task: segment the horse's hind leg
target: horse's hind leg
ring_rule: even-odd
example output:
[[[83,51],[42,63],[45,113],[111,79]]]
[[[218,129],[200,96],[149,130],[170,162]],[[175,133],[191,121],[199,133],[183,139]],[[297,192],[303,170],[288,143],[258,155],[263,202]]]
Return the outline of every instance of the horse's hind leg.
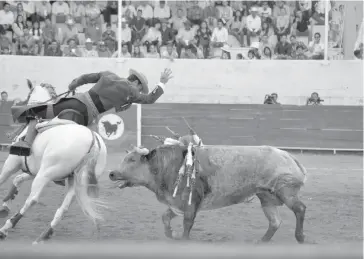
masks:
[[[298,198],[298,192],[300,188],[301,187],[283,187],[278,191],[277,195],[282,202],[290,209],[293,211],[296,217],[296,222],[295,237],[299,244],[300,243],[304,243],[303,225],[305,216],[306,207],[304,203]]]
[[[169,207],[163,214],[162,217],[162,221],[164,225],[164,230],[165,236],[169,238],[173,238],[173,232],[171,228],[171,220],[177,216]]]
[[[68,181],[68,191],[64,199],[62,204],[57,210],[52,221],[51,221],[50,225],[37,239],[33,244],[37,244],[41,242],[43,242],[49,239],[50,239],[54,232],[54,229],[62,219],[64,215],[68,210],[74,199],[75,195],[74,178],[69,176]]]
[[[4,225],[0,230],[0,239],[5,239],[7,235],[9,229],[15,227],[16,225],[28,210],[30,208],[39,201],[40,196],[45,187],[49,182],[50,180],[46,177],[42,177],[44,176],[37,175],[32,183],[31,192],[26,201],[24,205],[20,210],[20,211],[7,220]]]
[[[2,208],[0,208],[0,218],[3,218],[8,217],[8,216],[10,209],[8,202],[15,199],[15,197],[18,193],[18,189],[19,189],[21,184],[24,182],[34,178],[35,177],[27,173],[22,173],[14,178],[13,183],[8,193],[3,200]]]
[[[281,202],[275,197],[271,194],[262,192],[264,193],[258,193],[257,195],[261,203],[262,209],[265,215],[269,222],[269,226],[268,229],[265,234],[261,239],[261,242],[266,242],[270,241],[280,226],[282,221],[277,206],[282,205],[282,202]]]

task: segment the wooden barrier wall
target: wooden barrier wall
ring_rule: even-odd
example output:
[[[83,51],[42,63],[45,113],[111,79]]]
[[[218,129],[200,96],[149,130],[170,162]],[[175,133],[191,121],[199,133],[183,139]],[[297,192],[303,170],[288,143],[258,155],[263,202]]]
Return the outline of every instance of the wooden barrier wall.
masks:
[[[181,134],[187,134],[188,130],[182,118],[182,115],[196,131],[206,145],[268,145],[286,147],[329,148],[363,149],[363,107],[355,106],[296,106],[260,105],[190,104],[156,104],[142,106],[142,144],[147,148],[155,147],[156,141],[147,135],[156,135],[171,136],[164,126],[168,126],[173,130]]]

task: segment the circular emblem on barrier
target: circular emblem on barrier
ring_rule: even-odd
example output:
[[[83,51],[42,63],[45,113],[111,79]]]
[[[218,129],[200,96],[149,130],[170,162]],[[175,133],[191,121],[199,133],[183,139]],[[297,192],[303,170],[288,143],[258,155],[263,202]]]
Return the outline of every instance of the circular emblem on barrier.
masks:
[[[122,119],[122,118],[117,115],[113,114],[108,114],[103,116],[99,119],[98,126],[98,131],[99,133],[104,139],[109,140],[115,140],[119,138],[123,135],[124,129],[124,123]]]

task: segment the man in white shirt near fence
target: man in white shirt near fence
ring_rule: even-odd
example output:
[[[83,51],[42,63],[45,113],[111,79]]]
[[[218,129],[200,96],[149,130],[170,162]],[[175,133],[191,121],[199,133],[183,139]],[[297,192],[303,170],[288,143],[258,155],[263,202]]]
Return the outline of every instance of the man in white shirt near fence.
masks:
[[[228,31],[225,27],[224,28],[225,20],[221,19],[219,20],[218,21],[217,26],[218,27],[214,28],[211,40],[212,47],[219,48],[220,48],[227,44],[228,42]]]
[[[256,37],[260,35],[261,29],[261,18],[257,15],[258,9],[257,7],[253,6],[251,9],[251,14],[247,16],[247,45],[250,46],[251,42],[251,37]]]

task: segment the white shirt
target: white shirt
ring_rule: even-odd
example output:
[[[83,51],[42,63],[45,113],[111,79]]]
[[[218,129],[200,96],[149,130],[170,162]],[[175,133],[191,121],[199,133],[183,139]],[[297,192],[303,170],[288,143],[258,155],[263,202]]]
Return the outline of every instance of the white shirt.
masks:
[[[10,11],[6,12],[4,10],[0,10],[0,24],[13,24],[14,22],[14,16],[13,12]]]
[[[90,50],[84,49],[83,53],[83,57],[98,57],[98,53],[97,51],[92,49],[93,50]]]
[[[23,10],[27,13],[31,14],[35,13],[35,5],[33,4],[36,4],[32,1],[27,1],[29,2],[22,2],[23,8]]]
[[[268,6],[266,10],[263,9],[263,7],[261,7],[258,9],[258,13],[262,16],[264,17],[268,17],[272,15],[272,9],[269,7]]]
[[[260,30],[261,28],[261,20],[259,16],[256,16],[254,19],[252,15],[248,15],[247,18],[247,28],[251,31],[255,31],[255,32]]]
[[[154,16],[155,18],[166,19],[170,18],[171,14],[170,16],[171,12],[169,6],[165,5],[164,8],[161,8],[160,5],[157,5],[154,9]]]
[[[158,29],[157,31],[154,27],[150,27],[152,28],[149,28],[145,36],[144,36],[142,41],[144,42],[147,41],[151,42],[156,40],[160,43],[162,42],[162,38],[161,33]]]
[[[58,3],[60,2],[54,2],[52,6],[52,14],[69,14],[70,12],[70,10],[68,4],[65,2],[64,2],[61,4]]]
[[[313,46],[313,52],[311,53],[315,54],[319,54],[323,52],[324,50],[324,44],[320,43],[314,43],[314,41],[311,41],[309,44],[308,48],[312,48]]]
[[[153,18],[153,10],[151,6],[149,5],[144,6],[140,5],[137,9],[138,10],[142,10],[142,17],[145,19],[149,19]]]
[[[217,28],[214,28],[212,36],[212,41],[217,42],[227,43],[228,41],[228,32],[226,28],[224,27],[220,29],[216,27]]]
[[[126,42],[130,42],[131,40],[132,32],[131,34],[131,29],[128,27],[124,28],[122,28],[121,31],[122,41]]]

